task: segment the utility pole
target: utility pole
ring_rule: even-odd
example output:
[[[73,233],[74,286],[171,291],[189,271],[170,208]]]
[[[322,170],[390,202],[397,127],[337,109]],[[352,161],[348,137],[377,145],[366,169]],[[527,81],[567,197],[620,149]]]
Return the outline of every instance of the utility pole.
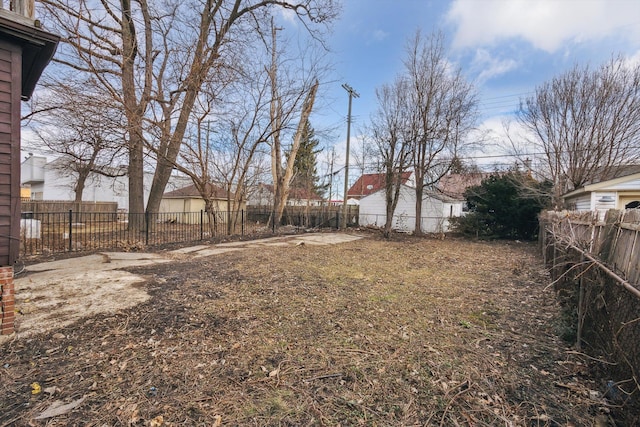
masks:
[[[334,170],[333,172],[335,157],[335,147],[332,147],[331,155],[330,159],[330,163],[329,184],[329,201],[328,206],[332,206],[331,205],[333,186],[333,176]]]
[[[344,187],[343,210],[343,214],[341,222],[341,228],[346,230],[347,226],[347,202],[349,167],[350,139],[351,112],[352,100],[353,97],[359,97],[359,94],[351,87],[346,83],[341,86],[349,93],[348,113],[347,120],[347,132],[346,147],[345,170]]]

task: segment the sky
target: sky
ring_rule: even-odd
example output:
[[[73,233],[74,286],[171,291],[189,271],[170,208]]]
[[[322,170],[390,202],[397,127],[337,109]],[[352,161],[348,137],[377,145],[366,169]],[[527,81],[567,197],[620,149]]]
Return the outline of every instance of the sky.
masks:
[[[359,135],[376,107],[375,89],[391,81],[402,71],[408,41],[419,29],[425,37],[436,30],[445,34],[449,62],[461,69],[466,78],[475,85],[479,101],[478,132],[491,131],[492,138],[482,150],[473,154],[472,161],[488,169],[495,163],[511,162],[516,159],[501,156],[504,152],[501,147],[506,141],[502,122],[512,119],[521,99],[532,94],[537,86],[566,71],[577,64],[598,66],[618,53],[633,62],[640,62],[640,0],[341,0],[343,9],[325,43],[329,50],[325,59],[332,64],[332,71],[321,82],[321,99],[311,118],[311,123],[319,132],[325,152],[319,155],[319,173],[328,173],[327,152],[334,147],[336,155],[333,171],[344,170],[346,144],[348,94],[341,85],[348,84],[360,95],[352,102],[351,152],[349,182],[353,183],[361,173],[355,159]],[[286,32],[307,34],[304,26],[291,15],[284,14],[282,22]],[[334,198],[341,198],[344,175],[337,175],[334,184]]]
[[[312,122],[335,129],[323,141],[327,147],[335,147],[337,155],[334,171],[343,167],[346,148],[348,93],[340,86],[346,82],[360,95],[352,103],[351,145],[355,145],[358,134],[376,107],[375,89],[393,80],[402,70],[407,42],[419,29],[425,36],[436,30],[445,33],[449,60],[461,69],[466,78],[475,85],[479,100],[479,129],[492,130],[493,143],[486,146],[484,151],[475,154],[475,163],[486,164],[497,160],[483,157],[502,153],[497,146],[504,140],[502,122],[512,117],[522,98],[531,95],[537,86],[566,71],[577,64],[598,66],[615,55],[622,55],[632,61],[640,61],[640,0],[343,0],[343,10],[329,38],[330,59],[333,63],[333,72],[324,89],[328,99],[312,117]],[[353,183],[360,173],[351,154],[349,181]]]

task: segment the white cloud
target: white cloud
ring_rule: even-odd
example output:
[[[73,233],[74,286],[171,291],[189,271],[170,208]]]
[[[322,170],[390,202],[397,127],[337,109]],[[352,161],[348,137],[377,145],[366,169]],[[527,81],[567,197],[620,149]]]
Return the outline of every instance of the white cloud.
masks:
[[[480,84],[495,77],[502,75],[518,67],[518,61],[511,59],[499,59],[491,56],[491,54],[485,49],[477,49],[471,64],[471,70],[478,75],[477,79]]]
[[[508,39],[519,38],[528,42],[534,47],[551,53],[559,50],[564,43],[592,41],[614,36],[622,37],[640,46],[640,2],[632,0],[489,0],[482,1],[470,0],[454,0],[447,14],[447,21],[457,26],[453,42],[455,47],[459,48],[493,44]]]
[[[509,115],[500,115],[487,118],[468,136],[469,140],[479,145],[475,151],[466,155],[484,170],[489,171],[495,167],[502,169],[510,167],[517,163],[522,164],[523,159],[530,158],[536,162],[535,149],[530,142],[536,137]]]
[[[375,41],[381,41],[385,39],[389,36],[389,33],[379,29],[374,31],[372,36]]]
[[[640,66],[640,49],[633,54],[629,56],[625,59],[626,66],[631,69],[631,68],[635,67]]]
[[[289,23],[294,25],[295,27],[298,24],[297,15],[295,11],[290,9],[282,8],[281,11],[281,15],[284,20]]]

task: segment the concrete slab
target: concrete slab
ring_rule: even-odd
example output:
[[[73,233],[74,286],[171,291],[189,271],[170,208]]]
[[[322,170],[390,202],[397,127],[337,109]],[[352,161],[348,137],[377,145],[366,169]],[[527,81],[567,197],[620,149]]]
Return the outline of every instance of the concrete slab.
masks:
[[[317,244],[321,245],[345,243],[361,239],[363,238],[363,236],[340,233],[318,233],[316,234],[312,234],[297,236],[296,240],[304,242],[310,244]]]
[[[209,245],[197,245],[199,246],[195,246],[177,249],[178,250],[169,251],[169,253],[176,254],[187,254],[209,248],[211,246]]]
[[[202,257],[207,256],[219,255],[225,253],[237,251],[241,250],[243,248],[228,248],[212,247],[208,248],[210,249],[206,249],[195,252],[192,253],[193,257],[198,258]]]

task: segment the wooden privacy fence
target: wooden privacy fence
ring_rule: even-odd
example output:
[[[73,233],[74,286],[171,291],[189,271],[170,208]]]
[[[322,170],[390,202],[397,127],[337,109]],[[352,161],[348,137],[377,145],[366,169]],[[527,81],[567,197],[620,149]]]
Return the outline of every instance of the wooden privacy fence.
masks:
[[[69,201],[63,201],[35,200],[23,199],[21,202],[21,211],[24,213],[41,214],[57,212],[66,212],[70,210],[77,211],[84,213],[111,213],[116,214],[118,211],[118,206],[117,202],[81,202],[80,204]]]
[[[612,211],[606,213],[605,221],[599,221],[596,213],[548,212],[540,216],[540,239],[546,264],[550,269],[554,287],[565,309],[566,319],[572,334],[564,337],[574,339],[578,350],[584,350],[603,363],[619,390],[620,404],[640,397],[640,210]]]

